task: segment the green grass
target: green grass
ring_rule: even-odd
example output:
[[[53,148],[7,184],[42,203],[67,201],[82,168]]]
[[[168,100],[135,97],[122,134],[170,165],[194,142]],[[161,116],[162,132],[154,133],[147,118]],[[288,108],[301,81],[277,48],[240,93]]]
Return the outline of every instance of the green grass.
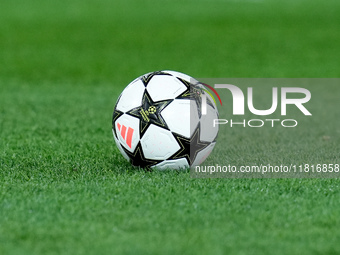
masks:
[[[338,31],[340,21],[338,1],[280,1],[190,1],[111,1],[107,0],[37,1],[5,1],[0,4],[0,254],[240,254],[338,254],[340,250],[339,190],[340,182],[336,179],[192,179],[188,172],[147,172],[135,170],[123,158],[114,144],[111,132],[111,116],[116,99],[126,84],[141,74],[154,70],[171,69],[180,71],[196,77],[339,77],[340,35]],[[234,162],[248,164],[262,158],[278,162],[277,154],[309,162],[317,154],[320,160],[339,160],[339,111],[336,106],[339,89],[322,93],[318,87],[313,94],[321,96],[311,106],[316,115],[306,139],[301,138],[301,129],[277,140],[277,144],[268,147],[268,142],[262,142],[256,131],[232,130],[228,157]],[[326,120],[336,120],[325,126],[316,121],[317,117]],[[288,141],[298,149],[292,151],[284,141]],[[327,102],[325,111],[317,110]],[[322,136],[329,136],[330,140],[322,141]],[[272,133],[265,133],[266,137],[273,138]],[[275,151],[281,143],[283,149]]]

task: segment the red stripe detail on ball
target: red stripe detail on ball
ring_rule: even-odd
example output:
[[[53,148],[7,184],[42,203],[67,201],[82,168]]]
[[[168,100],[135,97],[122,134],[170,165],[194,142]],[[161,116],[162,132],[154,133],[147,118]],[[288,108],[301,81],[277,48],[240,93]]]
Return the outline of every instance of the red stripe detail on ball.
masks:
[[[129,127],[127,132],[127,136],[126,141],[127,145],[131,148],[132,138],[134,130],[135,129],[133,129],[130,127]]]
[[[121,131],[121,135],[124,140],[125,140],[126,130],[126,128],[123,124]]]

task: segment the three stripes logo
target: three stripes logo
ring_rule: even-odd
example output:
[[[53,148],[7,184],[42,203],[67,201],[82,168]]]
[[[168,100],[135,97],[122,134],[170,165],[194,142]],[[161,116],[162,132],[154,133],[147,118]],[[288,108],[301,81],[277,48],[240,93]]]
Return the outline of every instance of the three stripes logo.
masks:
[[[132,144],[132,138],[134,131],[135,130],[130,127],[127,128],[126,126],[122,125],[119,123],[117,123],[117,128],[120,132],[121,136],[126,143],[129,148],[131,148]]]

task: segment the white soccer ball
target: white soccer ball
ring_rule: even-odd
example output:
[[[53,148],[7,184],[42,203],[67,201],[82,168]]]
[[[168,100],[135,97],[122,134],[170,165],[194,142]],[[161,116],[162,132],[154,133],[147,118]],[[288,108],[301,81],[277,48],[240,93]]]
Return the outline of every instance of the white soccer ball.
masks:
[[[213,120],[218,118],[218,113],[216,105],[212,97],[207,92],[203,84],[185,74],[173,71],[159,71],[146,74],[137,78],[126,87],[118,99],[114,110],[112,124],[113,135],[117,146],[124,157],[134,165],[144,168],[173,169],[179,169],[201,164],[208,156],[214,148],[218,132],[218,125],[213,128]],[[202,115],[202,100],[204,94],[206,108]]]

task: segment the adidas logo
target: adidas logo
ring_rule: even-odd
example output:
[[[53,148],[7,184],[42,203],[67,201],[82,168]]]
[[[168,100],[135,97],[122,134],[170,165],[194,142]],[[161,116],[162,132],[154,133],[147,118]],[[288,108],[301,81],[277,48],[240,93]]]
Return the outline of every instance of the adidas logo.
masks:
[[[118,123],[117,122],[117,127],[120,132],[121,136],[126,143],[129,148],[131,148],[132,138],[134,131],[135,130],[130,127],[127,128],[127,127]]]

